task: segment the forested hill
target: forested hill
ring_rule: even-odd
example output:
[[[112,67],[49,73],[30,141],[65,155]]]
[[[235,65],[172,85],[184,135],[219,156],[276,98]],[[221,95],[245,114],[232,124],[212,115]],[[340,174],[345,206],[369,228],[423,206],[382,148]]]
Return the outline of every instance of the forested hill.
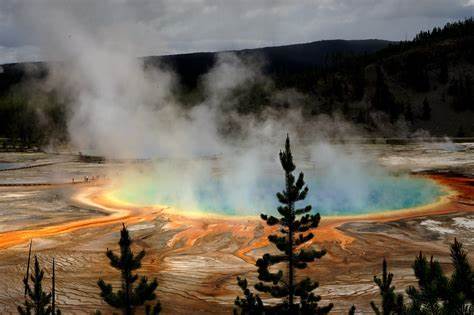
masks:
[[[265,70],[268,74],[285,73],[293,73],[327,67],[332,64],[337,55],[350,55],[352,56],[373,53],[394,43],[386,40],[369,39],[367,40],[326,40],[307,43],[280,46],[230,51],[240,56],[255,56],[261,58],[265,61]],[[196,82],[201,75],[207,72],[215,63],[217,54],[222,52],[202,52],[195,53],[160,56],[153,56],[145,57],[145,63],[154,65],[164,64],[169,66],[175,70],[184,86],[191,89],[196,87]]]
[[[411,41],[393,42],[378,40],[362,40],[354,41],[334,40],[284,46],[235,51],[236,55],[263,57],[265,64],[264,70],[270,80],[253,80],[235,88],[226,100],[229,110],[234,110],[242,114],[257,116],[267,108],[299,108],[308,119],[321,115],[332,115],[336,113],[366,129],[369,134],[388,137],[446,136],[453,137],[474,137],[474,20],[470,18],[456,23],[449,23],[443,27],[421,32]],[[54,91],[44,92],[36,88],[32,94],[29,82],[40,80],[48,75],[45,63],[24,63],[0,66],[0,138],[18,139],[24,143],[47,143],[53,135],[61,141],[67,140],[66,124],[67,100],[59,101]],[[144,57],[145,66],[166,66],[176,70],[182,84],[174,93],[187,106],[193,106],[203,100],[205,93],[199,84],[199,78],[215,64],[217,53],[210,52],[156,57]],[[300,95],[296,98],[278,98],[276,91],[293,91]],[[234,125],[227,122],[226,126]]]
[[[342,54],[349,55],[371,54],[387,46],[393,42],[382,40],[371,39],[367,40],[327,40],[308,43],[230,51],[238,55],[255,55],[265,60],[266,65],[265,70],[269,73],[287,72],[294,73],[311,69],[326,67],[331,64],[335,56]],[[164,65],[173,69],[178,75],[184,86],[191,89],[195,88],[198,78],[209,70],[215,63],[218,52],[199,52],[195,53],[144,57],[145,63],[149,65]],[[32,76],[37,78],[41,78],[47,75],[47,68],[44,62],[27,62],[1,65],[0,78],[0,95],[12,86]]]

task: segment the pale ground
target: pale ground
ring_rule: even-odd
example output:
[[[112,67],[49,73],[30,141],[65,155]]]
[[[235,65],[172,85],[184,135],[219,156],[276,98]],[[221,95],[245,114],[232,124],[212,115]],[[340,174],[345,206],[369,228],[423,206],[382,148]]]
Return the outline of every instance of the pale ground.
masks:
[[[138,219],[126,218],[138,249],[143,248],[148,250],[140,273],[159,278],[159,294],[165,314],[213,314],[231,314],[233,300],[238,293],[234,277],[245,274],[251,283],[255,282],[256,268],[251,264],[252,260],[272,248],[260,248],[260,240],[265,238],[265,229],[258,220],[224,222],[212,219],[178,219],[158,211],[148,215],[146,208],[137,215]],[[372,281],[373,275],[380,273],[382,257],[386,257],[398,289],[414,283],[410,265],[420,249],[445,263],[449,263],[448,244],[456,237],[463,242],[470,252],[474,254],[474,185],[472,181],[459,186],[463,194],[442,207],[447,213],[390,220],[382,222],[357,221],[343,224],[337,229],[352,242],[347,244],[326,238],[316,245],[327,249],[329,253],[309,270],[309,275],[320,281],[321,286],[316,292],[335,304],[334,314],[346,314],[350,305],[354,304],[366,314],[371,299],[377,299],[377,290]],[[57,262],[57,274],[58,302],[64,314],[88,314],[99,308],[109,315],[110,311],[101,301],[96,283],[99,276],[111,281],[119,279],[117,272],[109,267],[104,253],[106,248],[117,249],[119,219],[99,226],[74,224],[83,220],[94,220],[105,217],[104,209],[74,200],[76,193],[95,184],[58,186],[0,187],[0,244],[19,231],[23,236],[53,226],[73,226],[64,232],[56,230],[47,236],[34,238],[33,248],[48,271],[53,255]],[[474,144],[433,144],[392,146],[384,145],[364,145],[362,149],[376,156],[380,163],[392,169],[410,171],[452,172],[468,177],[474,174]],[[0,184],[39,183],[70,183],[73,177],[77,180],[85,176],[112,175],[121,168],[120,164],[89,164],[78,162],[75,156],[36,154],[6,154],[0,154],[0,162],[24,162],[35,164],[52,164],[26,169],[0,171]],[[22,299],[21,280],[26,267],[27,242],[19,240],[2,247],[0,258],[0,314],[16,314],[16,306]]]

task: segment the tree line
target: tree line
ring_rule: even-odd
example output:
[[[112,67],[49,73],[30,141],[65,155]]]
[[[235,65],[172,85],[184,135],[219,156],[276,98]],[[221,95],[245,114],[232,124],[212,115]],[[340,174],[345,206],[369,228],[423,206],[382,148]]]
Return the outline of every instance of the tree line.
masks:
[[[268,240],[275,246],[277,253],[266,253],[255,262],[259,281],[252,286],[246,278],[237,277],[237,283],[243,294],[235,299],[233,315],[315,315],[330,314],[334,303],[320,305],[321,297],[315,292],[319,285],[317,281],[308,277],[302,277],[301,271],[325,256],[326,250],[309,246],[321,219],[319,213],[313,213],[311,205],[300,206],[300,202],[304,201],[309,191],[302,172],[295,176],[296,167],[291,150],[289,137],[287,137],[284,150],[279,153],[280,162],[284,171],[285,187],[275,195],[281,205],[277,209],[279,216],[262,214],[261,219],[269,226],[277,227],[276,231],[268,236]],[[439,262],[432,257],[428,258],[421,251],[411,266],[417,281],[417,286],[409,286],[404,294],[398,293],[392,283],[394,275],[388,271],[388,262],[383,258],[381,276],[374,276],[373,280],[379,289],[380,302],[371,301],[370,305],[375,315],[474,315],[474,273],[462,244],[455,239],[450,248],[451,262],[454,270],[450,276],[444,272]],[[157,315],[163,309],[156,295],[158,283],[156,278],[151,280],[136,273],[146,253],[142,250],[136,254],[132,251],[131,246],[133,241],[125,225],[122,226],[119,243],[120,254],[108,249],[106,255],[111,266],[120,272],[120,288],[114,291],[113,286],[100,278],[97,283],[101,298],[114,310],[124,315],[133,315],[140,311],[148,315]],[[57,315],[61,314],[56,304],[55,267],[53,258],[52,277],[52,292],[45,292],[42,286],[44,274],[35,255],[33,272],[30,276],[31,242],[27,268],[23,281],[25,292],[24,303],[17,308],[20,315]],[[275,303],[266,303],[261,294],[279,301]],[[346,311],[350,315],[356,313],[356,305]],[[100,315],[101,311],[96,311],[95,315]]]
[[[409,123],[420,123],[431,120],[432,116],[426,114],[425,106],[431,113],[433,105],[446,106],[456,112],[473,111],[474,77],[468,66],[460,74],[456,66],[474,64],[474,18],[463,20],[418,33],[413,40],[397,42],[371,54],[337,53],[328,54],[321,65],[294,69],[279,64],[268,76],[271,80],[255,80],[236,87],[224,101],[233,106],[225,106],[241,114],[258,115],[268,108],[288,108],[296,105],[273,97],[276,91],[295,89],[306,96],[297,105],[307,116],[342,112],[346,119],[365,126],[371,131],[375,125],[370,114],[375,111],[384,112],[392,123],[402,117]],[[64,142],[68,141],[67,122],[72,99],[63,99],[56,90],[42,90],[37,83],[47,77],[47,65],[32,64],[21,71],[21,65],[6,65],[0,74],[0,149],[39,146],[47,145],[51,141]],[[176,87],[173,91],[174,97],[187,108],[202,103],[206,93],[197,82],[192,88]],[[421,100],[426,100],[427,106],[416,98],[411,98],[393,88],[389,81],[394,82],[405,91],[421,94]],[[376,79],[373,87],[366,70],[372,66],[376,67]],[[445,90],[440,103],[437,97],[430,99],[429,92]],[[194,69],[187,62],[182,72],[194,76]],[[206,59],[200,61],[210,68],[212,61]],[[235,127],[225,120],[223,128]],[[447,134],[454,137],[458,134]]]

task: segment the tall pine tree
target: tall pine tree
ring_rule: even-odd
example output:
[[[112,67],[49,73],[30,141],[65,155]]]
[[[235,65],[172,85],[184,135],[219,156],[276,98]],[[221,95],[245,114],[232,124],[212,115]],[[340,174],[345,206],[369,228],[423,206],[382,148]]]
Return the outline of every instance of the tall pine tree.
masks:
[[[55,267],[55,260],[53,257],[52,268],[52,289],[51,293],[52,299],[51,306],[52,312],[50,312],[54,315],[60,315],[61,313],[59,309],[57,309],[56,304],[56,286]]]
[[[412,266],[418,283],[418,289],[414,286],[410,286],[406,291],[412,302],[409,308],[414,311],[423,309],[425,312],[420,314],[441,314],[443,309],[443,304],[441,301],[448,299],[448,279],[444,274],[440,263],[431,257],[429,262],[421,252],[420,253],[415,260]]]
[[[417,256],[412,266],[417,280],[417,287],[413,286],[409,286],[406,292],[410,300],[410,303],[404,303],[402,294],[395,294],[395,289],[392,285],[393,274],[388,273],[386,261],[383,262],[383,271],[382,278],[374,277],[374,281],[379,287],[382,300],[382,304],[381,308],[371,302],[372,309],[376,315],[429,315],[437,314],[442,315],[470,315],[474,314],[473,298],[474,292],[474,275],[467,257],[467,252],[462,248],[462,244],[455,239],[453,244],[450,245],[451,253],[451,259],[454,270],[451,277],[446,276],[443,271],[440,263],[433,259],[433,257],[429,260],[421,253]]]
[[[461,298],[466,304],[474,304],[474,273],[467,258],[467,252],[463,249],[463,245],[455,238],[454,243],[450,247],[451,255],[451,259],[454,269],[453,273],[450,280],[450,287],[451,291],[455,292],[460,295],[462,295]]]
[[[424,120],[430,120],[431,116],[431,107],[426,97],[424,98],[422,105],[422,110],[421,119]]]
[[[136,286],[134,284],[140,277],[136,274],[132,273],[141,267],[141,261],[145,255],[144,249],[136,255],[132,252],[131,247],[132,241],[124,224],[121,233],[121,237],[119,242],[120,250],[120,256],[115,255],[111,250],[107,250],[106,255],[110,261],[110,265],[121,272],[121,281],[122,287],[117,292],[113,292],[112,286],[99,278],[98,285],[101,290],[101,296],[108,305],[121,310],[123,315],[133,315],[138,307],[145,305],[145,310],[146,314],[153,315],[159,314],[161,308],[159,300],[152,306],[146,303],[156,299],[155,291],[158,285],[156,278],[149,282],[145,276],[142,276]]]
[[[281,253],[276,255],[267,253],[255,263],[258,268],[258,278],[260,282],[255,285],[255,289],[261,292],[269,294],[273,297],[283,299],[282,303],[272,307],[266,307],[265,314],[327,314],[333,307],[332,303],[321,308],[318,304],[321,298],[312,292],[318,287],[318,283],[308,278],[297,278],[296,272],[306,268],[308,264],[322,257],[326,254],[325,250],[318,251],[313,249],[298,249],[314,237],[310,230],[315,229],[320,221],[320,214],[311,214],[312,207],[308,205],[301,208],[295,207],[298,202],[304,200],[308,192],[308,188],[305,184],[303,173],[299,173],[297,180],[293,174],[295,168],[290,146],[290,140],[287,135],[285,150],[279,154],[281,164],[285,172],[285,189],[276,195],[281,204],[278,208],[279,218],[262,214],[261,218],[270,226],[279,226],[279,232],[268,236],[269,241],[274,244]],[[287,264],[286,270],[272,271],[273,267],[282,264]],[[246,315],[251,313],[242,312]]]
[[[42,285],[42,281],[44,277],[44,272],[41,268],[38,261],[37,256],[35,256],[34,259],[35,260],[33,274],[29,277],[33,284],[33,287],[30,286],[27,276],[24,280],[25,289],[27,293],[25,299],[25,305],[17,308],[20,315],[59,315],[62,313],[57,309],[55,307],[55,313],[53,313],[53,309],[51,303],[52,294],[44,292]]]
[[[409,311],[413,313],[421,309],[424,311],[416,314],[474,314],[473,298],[474,286],[474,274],[467,259],[467,253],[462,249],[462,244],[455,239],[453,244],[450,245],[451,255],[451,259],[454,270],[450,278],[445,275],[439,262],[432,258],[428,261],[424,255],[420,252],[413,265],[413,268],[418,281],[418,288],[411,286],[407,289],[407,293],[412,301]]]
[[[374,275],[374,281],[379,288],[380,294],[382,299],[382,303],[381,307],[377,306],[372,300],[370,303],[372,309],[376,315],[401,315],[405,312],[403,301],[403,294],[395,294],[395,288],[392,284],[393,274],[387,271],[387,263],[384,258],[382,266],[382,277],[380,278]]]

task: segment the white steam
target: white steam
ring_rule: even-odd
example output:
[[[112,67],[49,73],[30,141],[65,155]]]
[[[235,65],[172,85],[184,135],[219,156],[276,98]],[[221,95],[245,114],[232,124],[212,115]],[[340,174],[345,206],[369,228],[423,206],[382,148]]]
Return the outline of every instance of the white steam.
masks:
[[[221,54],[213,68],[201,78],[205,99],[199,104],[187,109],[174,97],[173,91],[178,83],[174,72],[154,67],[146,68],[141,59],[136,58],[139,50],[120,32],[112,33],[90,32],[86,23],[70,10],[47,10],[43,8],[41,21],[34,19],[38,24],[39,38],[43,39],[45,51],[52,52],[51,56],[66,61],[52,65],[48,84],[59,89],[72,100],[68,129],[72,147],[86,154],[102,155],[111,158],[168,158],[170,162],[156,165],[151,176],[146,176],[150,186],[160,186],[169,191],[169,196],[177,205],[197,207],[197,190],[204,181],[211,181],[216,172],[224,170],[218,191],[228,200],[236,209],[246,207],[258,185],[266,175],[268,169],[278,167],[276,157],[287,133],[292,134],[296,156],[300,155],[306,161],[318,161],[323,163],[325,173],[335,186],[341,187],[347,199],[355,204],[366,204],[371,192],[365,183],[372,174],[363,162],[348,157],[345,148],[336,148],[323,140],[330,138],[354,137],[359,131],[339,117],[322,116],[305,119],[298,108],[265,110],[258,118],[250,115],[240,115],[233,109],[235,104],[231,92],[237,87],[258,82],[268,89],[274,89],[271,80],[262,74],[262,61],[257,59],[242,59],[232,54]],[[269,102],[300,103],[304,96],[294,91],[274,91]],[[214,163],[202,163],[198,160],[185,166],[173,162],[180,159],[215,156],[221,157]],[[236,138],[223,135],[220,129],[230,121],[241,130]],[[128,183],[133,183],[130,179],[140,176],[134,171],[126,173]]]

